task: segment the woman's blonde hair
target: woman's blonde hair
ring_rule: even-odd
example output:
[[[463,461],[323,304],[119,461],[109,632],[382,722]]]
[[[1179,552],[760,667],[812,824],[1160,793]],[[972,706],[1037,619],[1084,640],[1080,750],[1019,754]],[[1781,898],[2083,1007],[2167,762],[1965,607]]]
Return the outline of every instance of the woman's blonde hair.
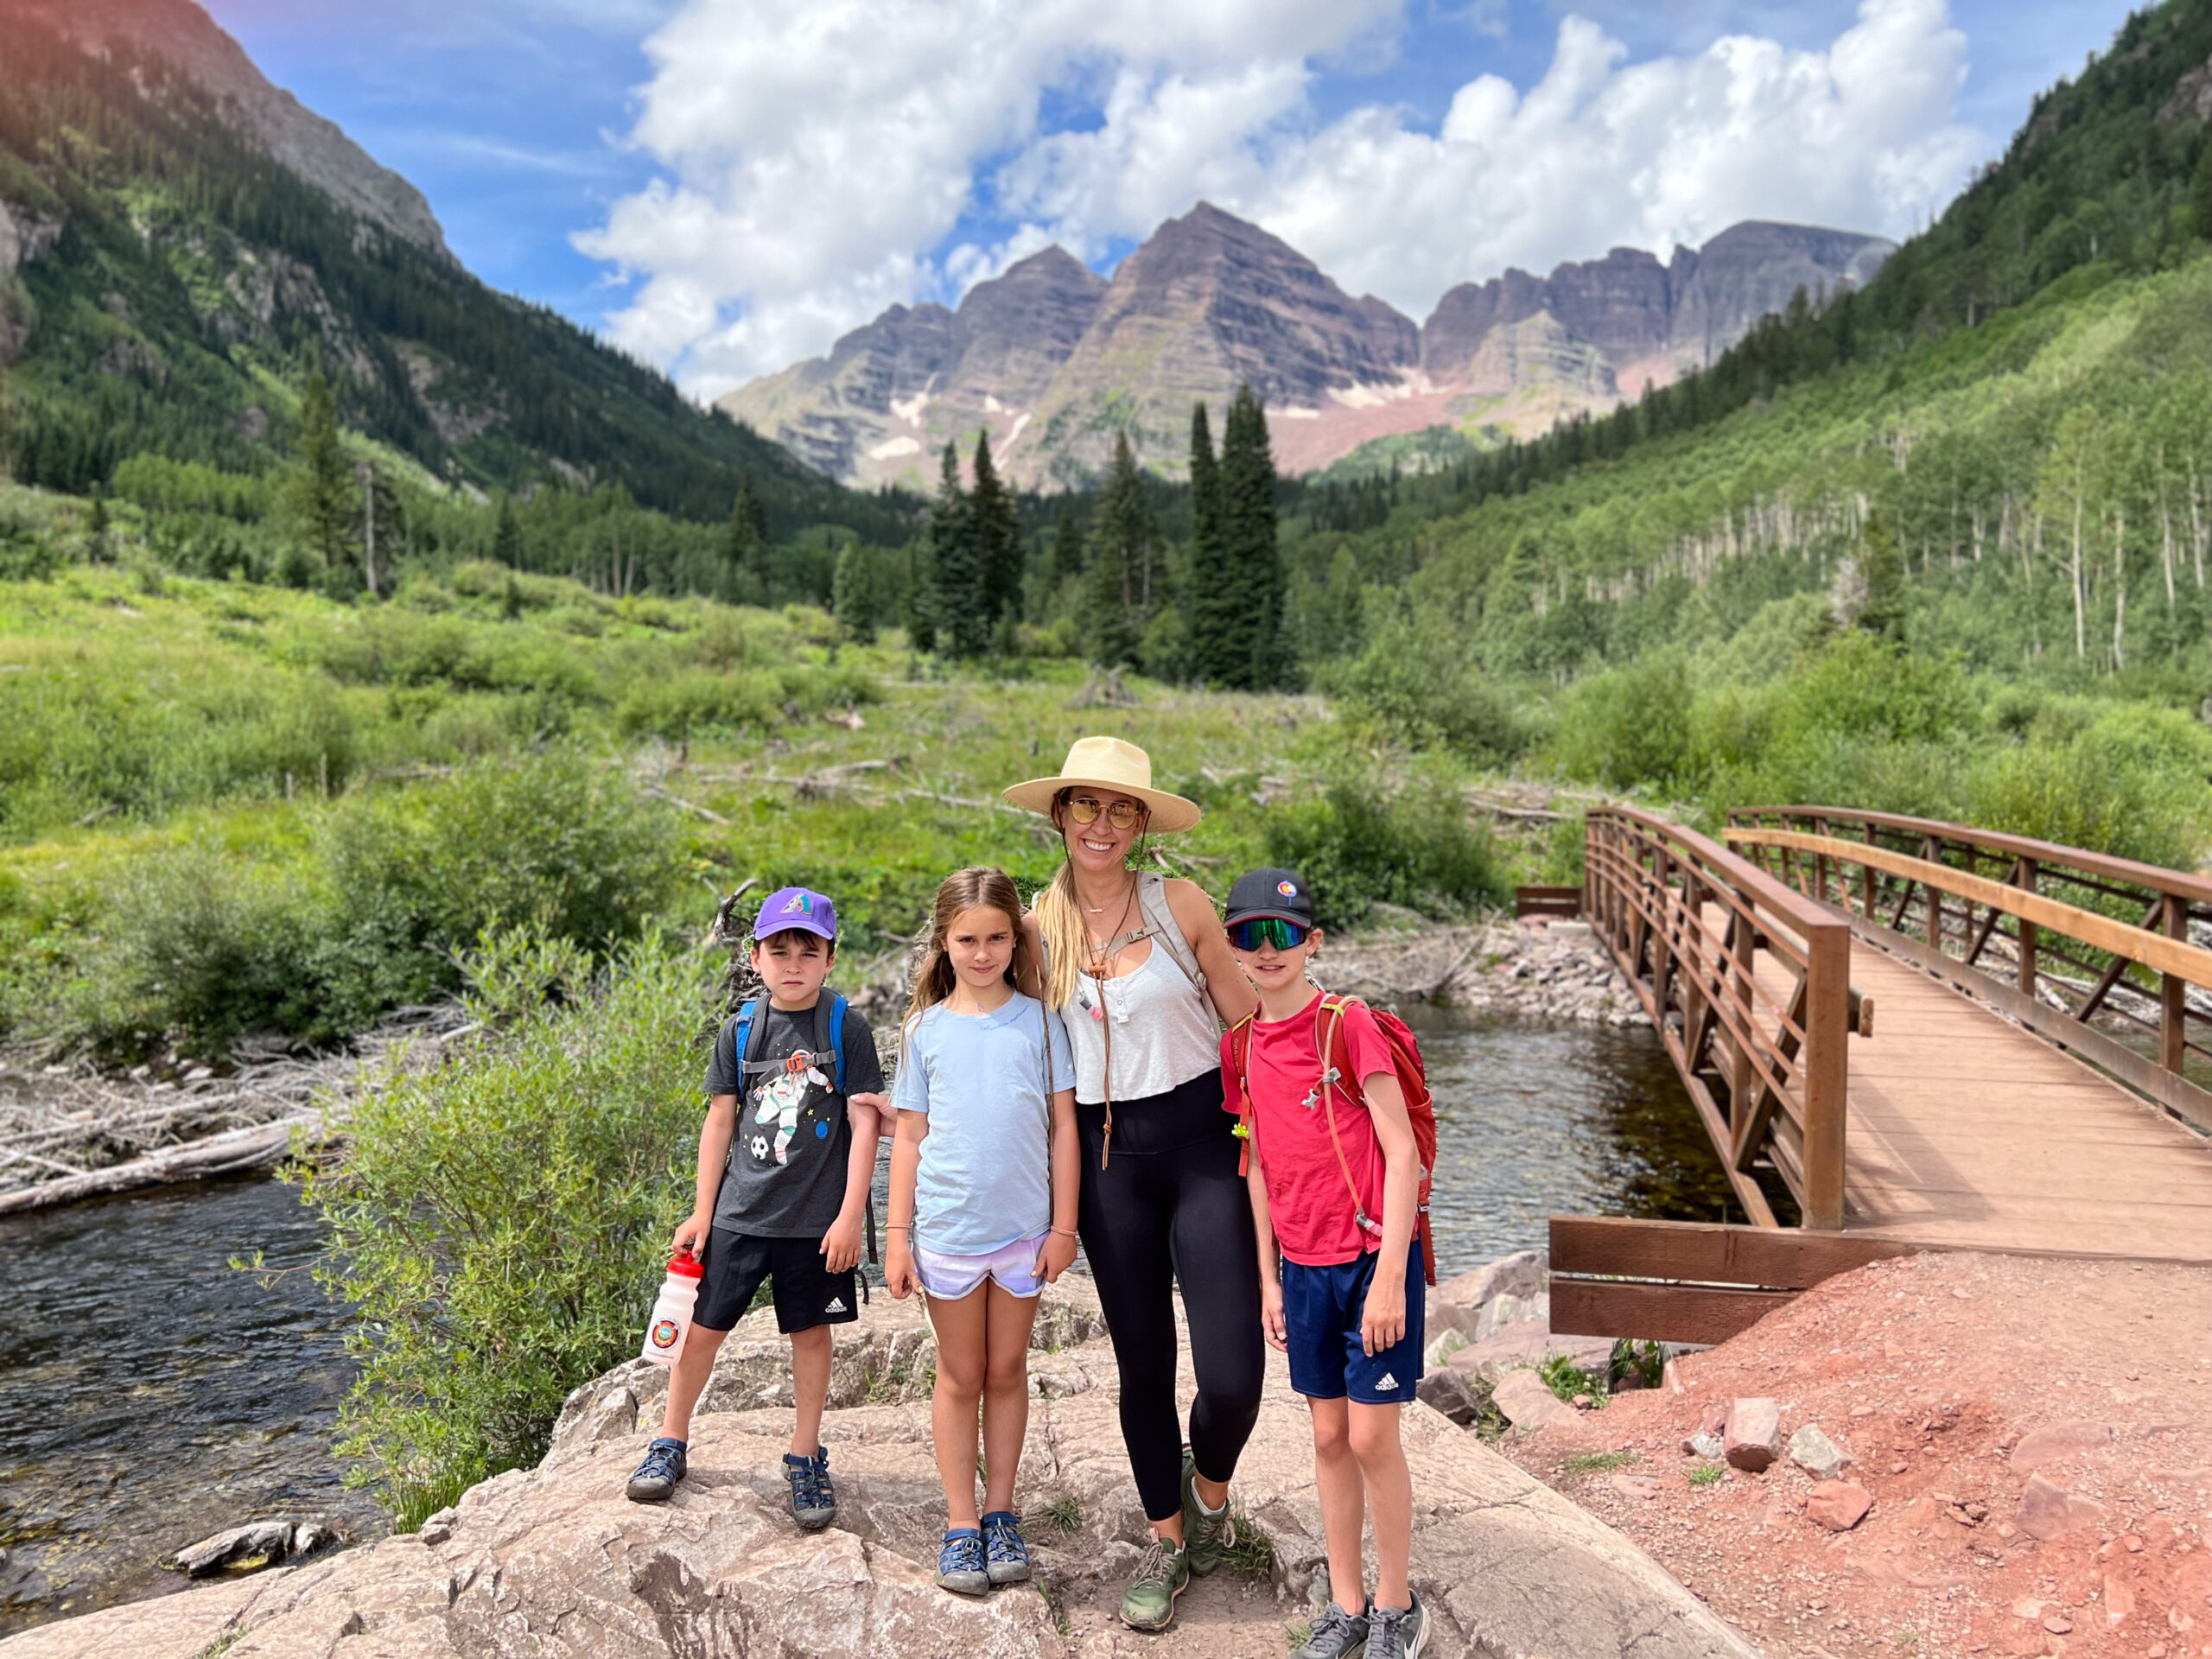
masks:
[[[957,982],[957,975],[944,948],[949,930],[959,915],[972,908],[991,908],[1003,912],[1014,936],[1013,954],[1005,976],[1018,990],[1032,971],[1031,948],[1020,922],[1022,906],[1018,888],[1006,872],[993,867],[974,867],[956,871],[943,880],[934,899],[927,944],[913,976],[910,1005],[902,1024],[902,1038],[928,1008],[947,998]]]
[[[1032,907],[1039,925],[1045,958],[1041,972],[1044,1001],[1048,1007],[1063,1011],[1075,1000],[1080,966],[1092,947],[1074,893],[1072,868],[1064,848],[1064,859],[1051,881],[1035,895]],[[1055,828],[1065,838],[1065,804],[1071,791],[1063,789],[1054,799],[1051,817]],[[1141,864],[1146,844],[1141,834],[1135,852]]]

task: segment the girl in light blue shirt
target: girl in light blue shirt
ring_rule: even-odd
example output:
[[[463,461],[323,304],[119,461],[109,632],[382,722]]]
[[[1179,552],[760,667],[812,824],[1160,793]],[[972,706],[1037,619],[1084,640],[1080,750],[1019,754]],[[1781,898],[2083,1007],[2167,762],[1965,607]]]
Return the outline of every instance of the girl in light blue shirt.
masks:
[[[893,1103],[898,1118],[890,1166],[886,1283],[895,1297],[923,1290],[939,1345],[931,1426],[949,1512],[937,1582],[955,1592],[976,1595],[1029,1577],[1029,1559],[1011,1503],[1027,1420],[1027,1354],[1039,1291],[1074,1262],[1079,1175],[1071,1056],[1058,1014],[1014,988],[1033,968],[1020,920],[1021,903],[1012,880],[997,868],[966,868],[945,879],[935,899],[930,945],[905,1023]],[[980,1516],[975,1498],[979,1403],[988,1490]]]

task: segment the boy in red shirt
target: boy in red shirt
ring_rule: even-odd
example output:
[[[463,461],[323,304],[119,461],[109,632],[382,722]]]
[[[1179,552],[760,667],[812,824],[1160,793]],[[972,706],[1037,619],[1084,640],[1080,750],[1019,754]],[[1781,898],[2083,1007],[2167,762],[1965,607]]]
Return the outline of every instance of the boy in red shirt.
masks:
[[[1385,1038],[1364,1007],[1341,1013],[1352,1076],[1325,1078],[1321,1027],[1336,1020],[1306,975],[1322,940],[1305,882],[1290,870],[1263,868],[1237,880],[1224,917],[1230,945],[1260,998],[1256,1015],[1223,1039],[1226,1107],[1251,1114],[1249,1186],[1262,1267],[1262,1317],[1268,1341],[1288,1354],[1292,1387],[1309,1399],[1332,1600],[1294,1659],[1338,1659],[1363,1647],[1367,1659],[1418,1659],[1429,1624],[1408,1581],[1413,1495],[1400,1437],[1399,1409],[1421,1378],[1424,1343],[1421,1258],[1414,1232],[1419,1170],[1414,1136]],[[1363,1597],[1363,1509],[1372,1512],[1379,1572],[1374,1603]]]

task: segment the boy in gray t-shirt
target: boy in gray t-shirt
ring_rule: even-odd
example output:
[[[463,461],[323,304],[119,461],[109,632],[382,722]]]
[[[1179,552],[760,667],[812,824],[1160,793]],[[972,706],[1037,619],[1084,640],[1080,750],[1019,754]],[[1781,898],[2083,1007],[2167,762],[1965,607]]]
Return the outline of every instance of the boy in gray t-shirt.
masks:
[[[705,1074],[709,1109],[701,1135],[695,1211],[675,1232],[674,1250],[700,1255],[703,1270],[690,1333],[671,1375],[662,1431],[626,1488],[633,1501],[664,1501],[685,1473],[690,1416],[722,1341],[767,1281],[780,1331],[791,1339],[797,1423],[785,1465],[794,1518],[812,1531],[835,1518],[835,1498],[819,1435],[831,1366],[831,1325],[856,1319],[863,1220],[878,1146],[880,1116],[890,1110],[868,1022],[823,984],[835,960],[836,915],[831,899],[804,889],[785,888],[764,902],[754,927],[750,959],[767,988],[721,1027]]]

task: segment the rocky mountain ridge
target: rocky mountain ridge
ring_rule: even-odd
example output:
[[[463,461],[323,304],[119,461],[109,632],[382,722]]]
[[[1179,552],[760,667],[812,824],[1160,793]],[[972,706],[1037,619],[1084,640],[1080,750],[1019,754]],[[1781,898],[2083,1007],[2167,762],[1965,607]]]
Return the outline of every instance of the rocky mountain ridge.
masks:
[[[1815,227],[1747,220],[1662,264],[1649,251],[1617,247],[1601,259],[1560,264],[1546,278],[1519,270],[1450,289],[1421,326],[1373,296],[1354,298],[1280,238],[1204,201],[1162,226],[1105,281],[1055,245],[973,289],[959,307],[896,307],[839,340],[830,353],[749,384],[722,397],[718,407],[849,483],[931,483],[934,452],[988,429],[1002,469],[1025,486],[1079,482],[1096,473],[1122,429],[1155,471],[1179,472],[1192,402],[1223,403],[1248,379],[1268,404],[1279,465],[1294,473],[1322,467],[1376,438],[1444,425],[1483,440],[1539,432],[1563,416],[1605,409],[1709,362],[1802,289],[1815,302],[1869,280],[1894,247],[1884,238]],[[971,338],[996,341],[994,356],[967,344]]]
[[[41,22],[87,50],[105,56],[120,47],[166,58],[232,109],[237,127],[274,159],[346,207],[429,251],[448,255],[441,226],[421,192],[405,179],[378,163],[340,128],[266,79],[238,42],[192,0],[22,0],[22,15]]]

